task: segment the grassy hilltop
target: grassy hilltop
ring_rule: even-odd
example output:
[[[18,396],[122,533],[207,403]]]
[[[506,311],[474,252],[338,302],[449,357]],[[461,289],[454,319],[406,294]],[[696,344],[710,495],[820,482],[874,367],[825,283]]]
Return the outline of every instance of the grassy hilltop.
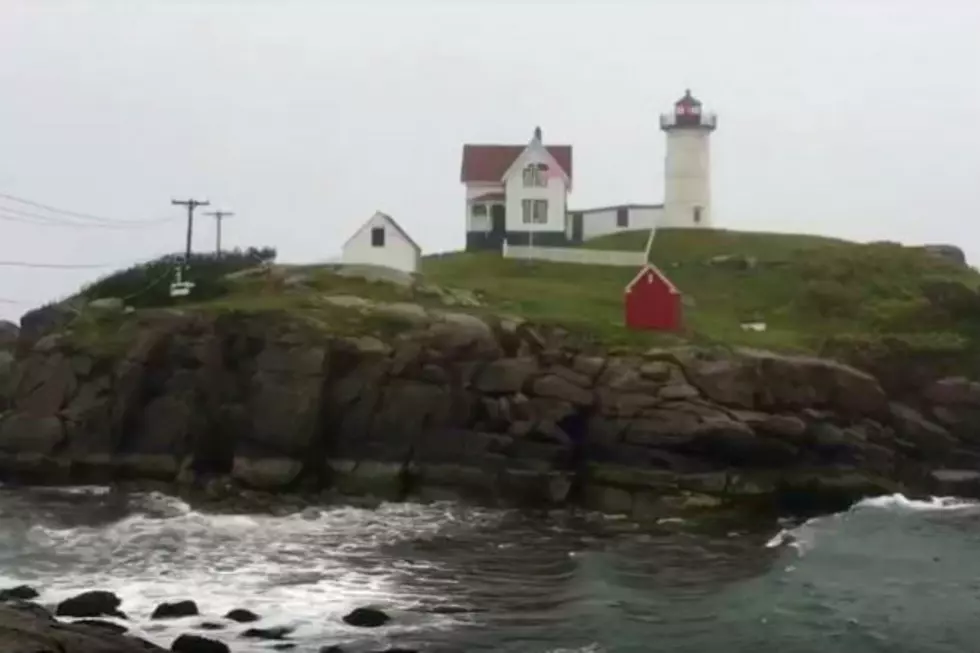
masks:
[[[424,258],[421,284],[472,291],[482,305],[460,310],[516,314],[536,321],[556,324],[611,346],[645,347],[683,342],[733,344],[837,356],[856,362],[898,355],[940,357],[959,367],[977,360],[980,327],[980,273],[920,248],[885,243],[861,244],[814,236],[710,230],[661,229],[654,242],[651,258],[685,295],[685,332],[678,335],[630,332],[623,327],[622,291],[635,269],[512,260],[492,253],[449,253]],[[438,303],[438,297],[418,289],[340,277],[324,267],[276,266],[277,274],[208,281],[206,295],[190,305],[202,310],[293,310],[307,313],[325,325],[337,319],[321,300],[324,294],[354,294],[378,299]],[[170,304],[163,284],[148,294],[140,289],[159,278],[159,265],[114,274],[82,291],[88,299],[111,296],[124,297],[138,309]],[[589,248],[643,251],[648,233],[636,231],[589,241]],[[765,321],[769,328],[764,332],[745,332],[739,327],[743,321]],[[289,274],[303,276],[302,282],[290,283]],[[244,255],[238,267],[249,267],[249,257]],[[228,264],[215,269],[228,273]]]
[[[827,339],[847,335],[869,337],[891,333],[937,341],[955,341],[961,336],[972,336],[980,326],[980,273],[920,249],[890,244],[860,244],[814,236],[729,231],[668,229],[657,233],[650,257],[685,294],[685,338],[816,352]],[[493,301],[530,317],[555,320],[593,330],[613,342],[635,342],[657,336],[627,333],[622,327],[622,289],[635,273],[632,269],[509,260],[487,254],[458,254],[427,260],[423,269],[428,278],[482,291]],[[647,233],[636,230],[589,241],[589,248],[643,251]],[[741,331],[742,321],[766,321],[769,330],[761,333]]]

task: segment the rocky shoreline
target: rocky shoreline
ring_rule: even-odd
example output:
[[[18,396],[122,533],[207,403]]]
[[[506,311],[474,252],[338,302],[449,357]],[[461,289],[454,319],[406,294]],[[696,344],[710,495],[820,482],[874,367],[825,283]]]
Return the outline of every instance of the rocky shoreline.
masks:
[[[203,314],[160,311],[135,317],[132,327],[108,346],[86,342],[71,332],[17,339],[17,356],[0,369],[0,483],[75,484],[151,481],[228,497],[242,491],[332,493],[389,500],[463,498],[490,505],[575,506],[647,519],[686,509],[741,507],[782,512],[838,509],[866,495],[895,492],[980,495],[980,384],[961,378],[933,379],[901,403],[888,397],[875,377],[835,361],[750,350],[656,349],[639,354],[576,347],[518,320],[428,309],[412,304],[378,304],[354,297],[332,297],[331,303],[372,315],[371,335],[338,335],[286,312]]]
[[[125,624],[130,617],[121,610],[122,600],[111,592],[99,590],[87,591],[60,602],[50,611],[35,601],[42,595],[35,589],[27,585],[0,590],[0,649],[7,653],[134,653],[167,650],[131,634]],[[220,620],[205,620],[188,627],[191,631],[174,639],[168,650],[178,653],[229,653],[231,649],[226,643],[199,633],[230,630],[237,627],[235,638],[268,642],[271,650],[291,650],[298,645],[290,639],[293,628],[285,626],[258,627],[251,625],[260,620],[260,616],[246,609],[233,609]],[[201,616],[197,604],[192,600],[160,604],[148,618],[153,621],[168,620],[190,620]],[[378,628],[390,622],[392,617],[377,609],[365,607],[356,609],[343,617],[344,624],[358,628]],[[344,653],[344,647],[339,644],[321,647],[320,653]],[[414,653],[412,649],[388,648],[384,653]]]

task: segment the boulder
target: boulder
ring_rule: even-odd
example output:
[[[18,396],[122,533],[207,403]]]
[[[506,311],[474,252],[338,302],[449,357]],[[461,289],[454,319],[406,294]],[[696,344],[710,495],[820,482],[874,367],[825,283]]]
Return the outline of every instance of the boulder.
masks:
[[[357,608],[343,617],[343,621],[347,624],[355,627],[372,628],[383,626],[391,620],[390,616],[378,609],[365,607],[363,608]]]
[[[242,633],[241,637],[248,639],[271,640],[283,640],[291,634],[294,628],[285,626],[275,626],[277,627],[253,628],[249,628]]]
[[[231,474],[233,479],[250,488],[262,490],[272,490],[286,488],[296,481],[303,469],[303,463],[298,460],[283,457],[253,458],[235,457]]]
[[[414,326],[421,326],[428,325],[431,321],[429,314],[424,307],[417,304],[405,302],[395,302],[393,303],[380,303],[375,305],[372,309],[373,313]]]
[[[85,592],[63,601],[57,605],[55,614],[59,616],[72,617],[113,617],[126,618],[124,613],[119,610],[122,601],[118,596],[111,592],[99,590]]]
[[[880,416],[887,413],[887,399],[879,383],[871,376],[852,367],[831,360],[800,356],[791,356],[744,348],[730,353],[705,352],[698,350],[682,350],[672,355],[683,367],[688,380],[708,398],[722,404],[740,408],[770,411],[775,410],[814,408],[825,408],[852,415]]]
[[[230,611],[226,614],[224,618],[237,623],[250,623],[258,621],[261,618],[255,613],[246,609],[237,608]]]
[[[557,374],[546,374],[534,380],[530,388],[531,393],[539,397],[557,399],[581,406],[588,406],[594,404],[594,396],[592,392],[583,388],[564,377]]]
[[[316,433],[321,402],[326,353],[323,347],[297,347],[286,349],[279,347],[268,347],[255,359],[256,369],[246,389],[246,401],[250,431],[247,438],[243,438],[245,444],[254,445],[257,453],[268,455],[274,452],[286,455],[301,455],[306,452]],[[249,457],[252,452],[246,447],[239,447],[236,453]]]
[[[531,358],[504,358],[492,361],[483,368],[474,379],[474,387],[481,392],[493,394],[511,394],[520,392],[531,375],[535,373],[538,367],[537,362]]]
[[[44,335],[61,329],[68,325],[78,314],[77,307],[66,301],[31,310],[24,314],[20,320],[20,333],[22,337],[32,342]]]
[[[503,352],[489,324],[480,318],[466,313],[444,312],[436,312],[435,316],[436,320],[426,332],[428,343],[434,349],[449,355],[465,355],[483,358],[496,358]]]
[[[108,627],[91,623],[67,623],[58,621],[40,607],[28,603],[0,605],[0,649],[6,653],[145,653],[165,650],[150,643]]]
[[[0,602],[15,601],[29,601],[40,596],[39,592],[32,587],[25,585],[18,586],[0,590]]]
[[[155,608],[150,618],[155,620],[164,619],[169,619],[193,616],[197,616],[199,612],[197,604],[191,600],[182,600],[175,602],[168,602],[162,603]]]
[[[57,351],[32,355],[20,364],[13,399],[19,410],[38,417],[46,417],[55,415],[66,406],[78,388],[77,380],[71,358]]]
[[[666,401],[675,400],[684,400],[696,398],[700,394],[697,388],[686,383],[681,383],[663,386],[658,392],[658,398]]]
[[[222,642],[215,640],[191,634],[185,634],[178,637],[171,645],[170,650],[174,653],[230,653],[229,647]]]
[[[898,435],[906,439],[914,445],[919,453],[928,458],[940,458],[951,451],[956,446],[956,441],[945,428],[927,420],[920,413],[905,405],[893,402],[890,407],[892,423]]]
[[[367,650],[363,653],[420,653],[419,649],[399,647],[398,645],[394,647],[388,647],[382,650],[378,649]],[[320,648],[318,653],[344,653],[349,650],[339,645],[328,645]]]
[[[802,437],[806,430],[806,424],[801,418],[792,415],[778,414],[771,414],[764,417],[755,427],[760,433],[786,438],[790,440],[797,440]]]
[[[129,629],[122,625],[113,622],[97,619],[79,619],[71,622],[76,625],[82,625],[107,630],[119,634],[126,633]]]

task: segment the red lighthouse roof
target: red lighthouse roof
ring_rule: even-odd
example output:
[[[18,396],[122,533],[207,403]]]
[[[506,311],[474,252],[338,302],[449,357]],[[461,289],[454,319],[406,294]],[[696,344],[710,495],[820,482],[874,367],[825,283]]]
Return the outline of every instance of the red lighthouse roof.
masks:
[[[693,96],[690,89],[686,89],[684,96],[674,103],[673,112],[661,115],[661,128],[667,130],[678,128],[694,128],[712,130],[716,127],[717,119],[715,115],[705,112],[702,107],[702,102]]]
[[[675,107],[683,106],[686,107],[699,107],[702,105],[701,101],[695,98],[691,93],[690,89],[685,89],[685,95],[681,98],[675,103]]]

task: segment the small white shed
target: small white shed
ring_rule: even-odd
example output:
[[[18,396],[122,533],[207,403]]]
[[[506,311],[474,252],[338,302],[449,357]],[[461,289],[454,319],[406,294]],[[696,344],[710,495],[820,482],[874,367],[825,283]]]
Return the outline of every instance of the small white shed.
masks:
[[[343,246],[341,263],[347,265],[366,265],[383,266],[409,273],[414,273],[418,271],[421,254],[421,248],[391,216],[381,212],[377,212],[362,225],[347,241]]]

